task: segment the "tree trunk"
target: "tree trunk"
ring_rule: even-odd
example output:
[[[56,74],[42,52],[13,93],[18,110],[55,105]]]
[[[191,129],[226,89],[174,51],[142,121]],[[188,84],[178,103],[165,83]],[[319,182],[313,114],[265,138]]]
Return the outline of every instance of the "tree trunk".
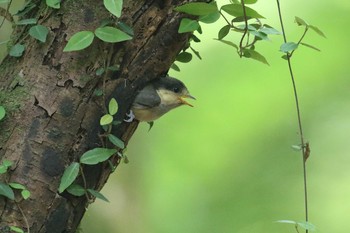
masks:
[[[0,161],[6,159],[12,161],[14,165],[2,181],[15,182],[25,185],[31,193],[31,198],[22,201],[20,195],[16,195],[16,202],[0,196],[0,232],[4,232],[8,226],[17,226],[32,232],[75,232],[88,204],[85,196],[75,197],[65,192],[61,195],[57,192],[61,177],[66,166],[75,161],[87,150],[101,146],[99,135],[102,131],[99,122],[100,117],[105,114],[105,106],[112,97],[116,98],[119,105],[118,119],[122,120],[138,90],[144,86],[148,81],[166,73],[179,51],[186,46],[189,34],[177,34],[181,14],[173,11],[174,6],[182,4],[187,0],[125,0],[121,20],[133,28],[135,34],[132,41],[114,44],[104,43],[95,38],[93,44],[83,51],[63,53],[63,49],[67,41],[74,33],[84,30],[94,31],[102,20],[111,17],[103,5],[103,1],[87,0],[63,1],[59,10],[46,9],[45,1],[31,1],[37,4],[24,18],[37,17],[38,23],[49,28],[48,42],[42,43],[28,36],[28,27],[18,25],[14,33],[26,46],[26,50],[22,58],[7,57],[0,66],[0,104],[6,108],[7,114],[4,120],[0,122]],[[88,188],[100,190],[107,180],[111,170],[106,162],[95,166],[84,166],[84,172]],[[137,122],[128,123],[124,122],[113,129],[113,133],[127,143],[137,127]],[[118,72],[109,72],[106,76],[96,76],[96,70],[100,67],[121,65]],[[93,93],[97,89],[102,89],[105,95],[97,96]],[[116,166],[120,161],[119,156],[113,156],[112,161]]]

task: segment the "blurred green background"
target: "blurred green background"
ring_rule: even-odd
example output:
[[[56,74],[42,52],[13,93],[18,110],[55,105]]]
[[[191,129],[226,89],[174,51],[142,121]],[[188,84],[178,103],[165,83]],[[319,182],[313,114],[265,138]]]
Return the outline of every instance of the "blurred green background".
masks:
[[[240,59],[232,48],[214,40],[217,36],[218,29],[225,25],[223,21],[209,25],[202,25],[204,34],[200,36],[202,43],[192,45],[201,53],[203,60],[194,59],[188,64],[179,64],[181,72],[172,71],[171,75],[183,80],[197,101],[192,101],[195,107],[180,107],[155,122],[153,129],[148,133],[148,124],[142,123],[128,145],[129,164],[121,164],[102,191],[111,203],[98,200],[89,207],[81,226],[84,233],[177,233],[181,232],[196,233],[239,233],[296,232],[293,226],[274,222],[283,219],[302,221],[304,217],[304,208],[301,154],[291,149],[291,145],[299,144],[299,138],[294,98],[286,61],[280,58],[282,53],[278,51],[282,41],[282,36],[271,36],[272,42],[259,42],[256,48],[268,58],[270,66],[248,59]],[[322,233],[350,233],[349,219],[350,215],[350,64],[347,45],[350,33],[346,29],[350,21],[350,2],[346,0],[324,1],[281,1],[288,41],[297,41],[304,30],[293,22],[296,15],[317,26],[327,35],[327,40],[310,31],[304,41],[320,48],[322,53],[301,46],[293,56],[293,65],[298,87],[305,137],[311,144],[311,156],[307,162],[310,220]],[[252,7],[266,17],[269,24],[279,30],[276,1],[261,1]],[[219,5],[228,2],[220,0]]]

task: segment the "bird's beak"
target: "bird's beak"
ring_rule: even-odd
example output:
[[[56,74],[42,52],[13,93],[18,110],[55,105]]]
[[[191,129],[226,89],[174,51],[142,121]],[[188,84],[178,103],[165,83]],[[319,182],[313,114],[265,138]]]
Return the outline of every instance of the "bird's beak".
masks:
[[[197,99],[189,94],[185,94],[187,95],[184,95],[180,97],[179,98],[182,104],[189,105],[187,106],[193,107],[193,105],[192,105],[185,100],[183,99],[186,98],[190,98],[195,100]]]

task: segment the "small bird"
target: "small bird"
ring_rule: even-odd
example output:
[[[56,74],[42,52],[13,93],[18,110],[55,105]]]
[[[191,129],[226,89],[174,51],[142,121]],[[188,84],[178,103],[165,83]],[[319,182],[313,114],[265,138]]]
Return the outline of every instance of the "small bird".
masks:
[[[171,110],[182,105],[194,106],[184,100],[184,98],[196,99],[192,96],[191,96],[184,83],[177,79],[172,77],[162,77],[152,81],[139,92],[134,101],[132,105],[130,114],[126,115],[131,118],[124,121],[130,122],[134,118],[140,121],[152,122]]]

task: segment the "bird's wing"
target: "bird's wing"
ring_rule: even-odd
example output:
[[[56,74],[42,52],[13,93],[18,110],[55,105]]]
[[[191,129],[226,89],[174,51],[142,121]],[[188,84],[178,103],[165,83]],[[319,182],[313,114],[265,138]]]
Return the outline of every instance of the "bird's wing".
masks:
[[[136,97],[133,104],[133,108],[143,109],[147,108],[151,108],[157,106],[161,103],[161,100],[158,94],[154,88],[153,86],[149,85],[140,91],[140,92]]]

